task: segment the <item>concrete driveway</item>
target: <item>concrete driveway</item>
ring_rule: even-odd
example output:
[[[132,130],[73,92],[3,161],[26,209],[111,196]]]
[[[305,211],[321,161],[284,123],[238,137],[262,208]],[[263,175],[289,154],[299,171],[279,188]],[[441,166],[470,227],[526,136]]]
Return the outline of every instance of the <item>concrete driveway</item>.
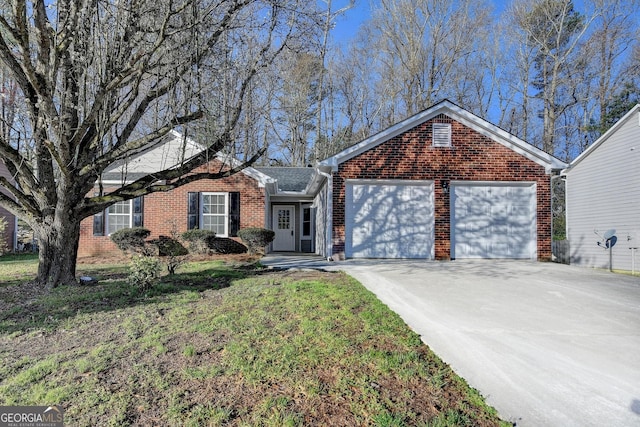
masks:
[[[640,426],[640,278],[557,264],[498,260],[438,262],[354,260],[323,265],[330,269],[341,269],[352,275],[405,320],[437,354],[497,409],[502,418],[521,426]],[[316,267],[323,266],[316,258]]]

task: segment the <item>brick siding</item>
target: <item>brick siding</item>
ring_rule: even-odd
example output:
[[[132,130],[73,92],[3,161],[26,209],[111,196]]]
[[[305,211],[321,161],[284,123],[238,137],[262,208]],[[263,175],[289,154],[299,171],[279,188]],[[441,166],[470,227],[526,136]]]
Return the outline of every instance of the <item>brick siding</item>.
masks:
[[[537,251],[539,260],[551,260],[551,214],[550,177],[545,173],[545,168],[508,148],[446,116],[441,114],[339,165],[339,170],[333,174],[333,254],[339,258],[344,258],[345,242],[345,179],[373,179],[434,180],[435,246],[435,258],[441,260],[450,259],[450,203],[449,194],[444,192],[441,185],[442,181],[520,181],[537,182]],[[432,147],[432,125],[434,123],[452,123],[452,147]]]
[[[144,227],[151,231],[150,239],[163,235],[167,236],[171,234],[173,224],[176,223],[178,234],[187,230],[187,205],[189,192],[240,192],[240,228],[253,227],[264,227],[265,217],[265,193],[264,188],[260,188],[256,180],[240,172],[224,179],[212,180],[206,179],[193,182],[168,192],[160,192],[144,196],[143,215]],[[101,254],[119,251],[108,236],[93,236],[93,216],[82,221],[79,249],[78,253],[80,257],[87,256],[95,256]],[[219,170],[220,164],[216,161],[212,161],[214,167]],[[205,170],[205,166],[193,172],[201,172]]]

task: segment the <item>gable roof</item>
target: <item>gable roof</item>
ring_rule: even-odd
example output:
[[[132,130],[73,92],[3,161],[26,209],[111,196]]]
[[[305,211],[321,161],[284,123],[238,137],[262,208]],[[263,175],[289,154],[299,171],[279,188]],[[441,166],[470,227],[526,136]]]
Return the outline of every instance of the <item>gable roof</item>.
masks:
[[[595,141],[584,151],[570,163],[566,169],[561,172],[564,174],[570,172],[570,170],[587,157],[614,134],[637,113],[640,113],[640,104],[637,104],[602,135]],[[638,114],[638,126],[640,126],[640,114]]]
[[[330,168],[335,171],[340,164],[361,154],[366,151],[379,145],[441,114],[445,115],[539,164],[548,171],[565,168],[567,164],[562,161],[481,118],[447,100],[443,100],[429,108],[390,127],[366,139],[319,163],[319,167]]]
[[[111,165],[102,173],[103,182],[113,182],[119,184],[126,182],[132,182],[155,171],[167,169],[177,166],[181,162],[192,157],[205,150],[206,147],[196,142],[191,138],[173,130],[160,140],[150,143],[148,147],[126,161],[120,161]],[[256,180],[260,186],[264,187],[275,182],[271,177],[251,167],[247,167],[240,172]],[[240,165],[240,161],[222,152],[217,152],[215,159],[232,167]]]

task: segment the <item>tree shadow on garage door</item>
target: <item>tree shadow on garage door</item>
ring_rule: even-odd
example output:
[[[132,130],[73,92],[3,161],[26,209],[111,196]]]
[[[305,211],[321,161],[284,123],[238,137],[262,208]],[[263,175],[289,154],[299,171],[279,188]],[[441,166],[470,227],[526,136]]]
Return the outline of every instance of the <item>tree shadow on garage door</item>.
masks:
[[[400,184],[378,185],[368,184],[354,185],[352,189],[353,193],[348,199],[345,215],[345,250],[348,257],[365,258],[412,258],[431,259],[434,255],[434,246],[433,186],[422,183]]]

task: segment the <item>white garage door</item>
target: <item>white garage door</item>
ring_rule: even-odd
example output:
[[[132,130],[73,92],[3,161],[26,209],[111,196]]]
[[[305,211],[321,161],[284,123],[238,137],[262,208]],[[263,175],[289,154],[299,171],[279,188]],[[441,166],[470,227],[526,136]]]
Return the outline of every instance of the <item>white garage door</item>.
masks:
[[[434,226],[433,195],[433,182],[386,181],[384,182],[347,182],[346,189],[345,232],[345,255],[350,258],[433,258]]]
[[[451,186],[451,238],[452,258],[502,258],[535,259],[537,254],[536,237],[536,184],[456,184]]]

